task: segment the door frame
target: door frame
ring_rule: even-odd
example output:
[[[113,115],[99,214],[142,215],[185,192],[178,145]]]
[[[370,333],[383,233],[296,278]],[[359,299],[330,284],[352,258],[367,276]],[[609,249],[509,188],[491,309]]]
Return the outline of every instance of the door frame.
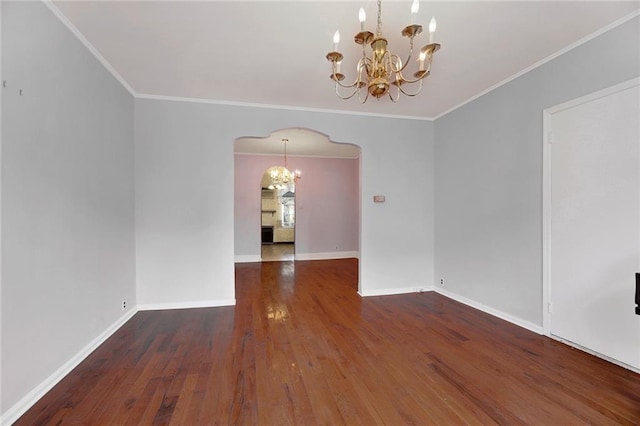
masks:
[[[543,219],[542,254],[543,266],[542,307],[543,331],[546,336],[551,337],[551,315],[552,310],[551,289],[551,245],[552,241],[551,228],[551,216],[552,212],[551,199],[551,186],[552,182],[551,169],[551,146],[553,142],[552,115],[557,113],[591,101],[611,95],[640,85],[640,77],[632,79],[601,90],[543,110],[543,196],[542,215]]]

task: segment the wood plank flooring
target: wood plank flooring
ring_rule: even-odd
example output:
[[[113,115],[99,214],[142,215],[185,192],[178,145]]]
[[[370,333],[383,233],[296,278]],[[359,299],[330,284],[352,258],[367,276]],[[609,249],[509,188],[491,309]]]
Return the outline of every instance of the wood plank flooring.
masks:
[[[263,244],[261,247],[261,258],[262,262],[279,261],[293,261],[295,258],[295,243],[278,243],[276,244]]]
[[[393,296],[361,298],[357,295],[357,260],[257,263],[236,265],[236,307],[139,312],[23,416],[16,424],[163,425],[284,425],[525,424],[548,425],[589,424],[640,424],[640,375],[634,373],[431,292]]]

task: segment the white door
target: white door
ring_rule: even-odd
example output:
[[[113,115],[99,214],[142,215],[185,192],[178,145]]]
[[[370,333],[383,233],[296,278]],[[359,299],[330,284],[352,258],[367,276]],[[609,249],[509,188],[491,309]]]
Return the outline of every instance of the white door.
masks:
[[[636,85],[556,112],[551,115],[552,142],[550,159],[551,187],[549,265],[550,334],[606,356],[640,370],[640,317],[634,314],[635,273],[640,271],[640,88]]]

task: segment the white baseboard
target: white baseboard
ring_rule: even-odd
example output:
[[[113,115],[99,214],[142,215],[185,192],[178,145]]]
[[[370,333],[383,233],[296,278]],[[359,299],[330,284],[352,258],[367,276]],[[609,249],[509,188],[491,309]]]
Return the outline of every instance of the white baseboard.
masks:
[[[344,251],[340,252],[313,253],[295,253],[295,260],[299,260],[303,261],[308,260],[327,260],[334,259],[355,258],[359,258],[359,251]]]
[[[248,263],[261,262],[262,260],[261,256],[259,255],[236,255],[234,259],[235,264],[236,263]]]
[[[310,260],[329,260],[334,259],[355,258],[359,258],[359,252],[355,251],[344,251],[342,252],[311,253],[296,253],[294,257],[297,260],[303,261]],[[233,258],[235,263],[247,263],[262,262],[262,257],[259,255],[237,255]]]
[[[593,350],[557,336],[552,334],[548,334],[548,338],[549,337],[562,343],[587,353],[596,357],[600,358],[624,368],[634,372],[640,374],[640,369],[615,359]]]
[[[438,293],[464,304],[514,324],[529,330],[537,334],[543,335],[544,334],[542,326],[527,321],[506,313],[459,295],[438,287],[437,286],[434,290]]]
[[[10,408],[0,417],[0,425],[8,425],[12,424],[67,375],[123,325],[137,313],[136,307],[133,307],[98,336],[88,344],[47,378]]]
[[[180,309],[201,308],[214,307],[235,306],[237,300],[233,299],[223,299],[219,300],[192,301],[188,302],[166,303],[146,304],[138,304],[138,311],[161,310]]]
[[[382,296],[391,295],[405,294],[412,293],[418,293],[428,291],[433,291],[433,288],[430,286],[424,285],[426,286],[407,287],[401,288],[375,289],[373,290],[358,291],[358,294],[362,297]]]

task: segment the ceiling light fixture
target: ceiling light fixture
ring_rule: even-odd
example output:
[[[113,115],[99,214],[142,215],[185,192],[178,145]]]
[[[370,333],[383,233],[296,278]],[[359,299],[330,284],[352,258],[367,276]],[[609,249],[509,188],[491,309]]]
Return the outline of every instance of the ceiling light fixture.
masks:
[[[360,7],[359,16],[361,28],[354,38],[355,42],[362,46],[362,56],[358,62],[356,68],[357,78],[352,84],[344,84],[340,82],[346,77],[341,72],[341,63],[344,57],[338,50],[340,35],[338,30],[334,36],[334,51],[328,53],[326,57],[332,64],[332,74],[330,78],[335,81],[336,94],[343,99],[349,99],[357,94],[361,103],[365,103],[370,94],[378,99],[387,94],[394,103],[400,98],[400,93],[409,96],[415,96],[421,91],[424,78],[429,75],[434,53],[440,49],[440,44],[434,43],[434,36],[436,29],[436,20],[432,17],[429,26],[429,43],[421,48],[418,60],[418,70],[413,73],[413,78],[405,78],[404,73],[413,55],[414,37],[422,32],[422,26],[414,24],[419,7],[418,0],[413,1],[411,9],[411,24],[404,28],[401,33],[405,37],[409,37],[410,49],[407,60],[403,63],[399,56],[387,50],[387,39],[382,36],[381,5],[381,0],[377,0],[377,25],[375,34],[365,30],[366,15],[364,9]],[[402,85],[419,83],[418,89],[413,92],[406,91]],[[397,88],[395,96],[390,92],[390,84]],[[371,46],[371,55],[367,56],[366,44]],[[345,95],[340,92],[341,88],[352,90]],[[367,88],[364,98],[361,88]]]
[[[268,187],[268,189],[281,189],[290,187],[290,185],[295,184],[298,180],[302,178],[302,172],[296,169],[293,173],[287,169],[287,147],[288,139],[282,139],[284,146],[284,166],[278,166],[270,167],[267,171],[271,181],[271,183]]]

